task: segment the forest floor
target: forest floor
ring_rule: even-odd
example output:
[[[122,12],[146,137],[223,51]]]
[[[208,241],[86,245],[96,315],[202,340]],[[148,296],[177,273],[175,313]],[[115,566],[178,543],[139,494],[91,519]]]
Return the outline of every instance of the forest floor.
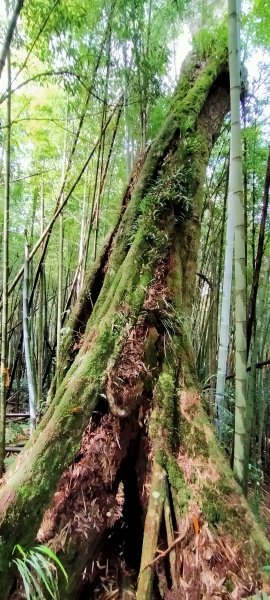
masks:
[[[121,572],[122,585],[128,587],[125,596],[128,600],[135,598],[135,589],[137,577],[135,568],[123,569],[123,551],[122,542],[124,521],[120,519],[120,525],[110,532],[106,548],[111,545],[110,560],[101,555],[96,562],[95,569],[95,576],[92,585],[87,584],[81,596],[81,600],[89,599],[106,600],[117,600],[123,597],[119,592],[119,573]],[[216,568],[219,572],[220,586],[223,590],[223,581],[226,577],[226,571],[233,569],[233,565],[239,558],[236,546],[232,546],[229,540],[218,536],[218,541],[213,539],[206,522],[200,532],[200,546],[195,556],[194,551],[193,535],[185,551],[189,553],[189,557],[195,557],[194,571],[198,566],[198,559],[202,563],[200,568],[205,571],[204,576],[210,586],[213,573],[209,571],[209,556],[212,554],[220,557]],[[250,484],[248,501],[255,516],[265,532],[266,536],[270,540],[270,478],[269,474],[264,474],[264,478],[262,483],[255,478]],[[6,464],[8,467],[25,443],[29,435],[29,428],[26,422],[10,422],[7,427],[7,448],[11,448],[7,455]],[[171,600],[175,598],[173,591],[168,590],[165,597]],[[228,593],[219,597],[226,598],[235,597]],[[194,581],[194,599],[198,591]],[[239,581],[239,595],[242,588]],[[192,522],[196,533],[196,523]],[[238,567],[241,572],[241,560]],[[186,577],[190,580],[190,571]],[[134,543],[131,549],[134,553]],[[269,594],[270,590],[263,588]],[[190,562],[187,557],[186,563]],[[185,538],[189,530],[187,529]],[[193,529],[191,524],[192,533]]]

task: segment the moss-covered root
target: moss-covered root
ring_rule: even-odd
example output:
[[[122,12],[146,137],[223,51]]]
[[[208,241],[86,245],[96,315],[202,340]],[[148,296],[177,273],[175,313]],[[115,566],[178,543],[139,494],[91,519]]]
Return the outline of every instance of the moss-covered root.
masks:
[[[190,521],[191,526],[195,522],[194,529],[197,529],[202,549],[199,564],[194,551],[194,543],[186,544],[182,555],[183,567],[183,578],[185,582],[185,564],[189,574],[193,573],[202,594],[206,592],[205,583],[200,574],[209,572],[209,577],[213,577],[213,586],[220,586],[219,580],[214,581],[216,576],[206,555],[212,556],[212,564],[219,555],[219,572],[224,571],[224,581],[220,588],[221,597],[228,598],[245,597],[262,586],[261,568],[269,563],[270,545],[254,517],[236,481],[225,457],[216,439],[212,428],[202,406],[200,396],[196,389],[189,388],[180,390],[180,447],[178,455],[174,457],[164,452],[162,463],[167,472],[169,481],[174,491],[172,495],[179,503],[181,509],[178,513],[178,529],[181,530],[184,518]],[[185,505],[181,502],[185,496]]]
[[[166,534],[168,545],[171,549],[169,553],[170,575],[171,575],[172,587],[177,588],[177,573],[176,558],[176,554],[174,546],[175,539],[172,514],[169,498],[169,488],[167,480],[166,482],[166,493],[164,503],[164,517],[166,532]]]
[[[153,572],[153,560],[154,560],[157,548],[158,537],[163,510],[165,495],[165,470],[154,460],[152,475],[152,480],[144,530],[144,535],[140,570],[137,589],[136,600],[151,600],[152,596]]]
[[[269,563],[270,545],[256,521],[241,491],[225,458],[202,406],[200,395],[190,376],[187,385],[177,374],[177,367],[180,357],[182,368],[185,361],[185,353],[182,347],[181,359],[176,345],[175,352],[167,351],[162,370],[157,381],[153,396],[155,406],[150,423],[149,432],[155,452],[155,459],[166,474],[170,488],[170,493],[165,491],[164,505],[164,520],[166,531],[168,554],[172,587],[180,596],[192,594],[194,587],[202,597],[241,598],[262,587],[261,567]],[[146,545],[148,556],[142,560],[142,565],[154,563],[153,548],[156,542],[155,538],[150,540],[150,548]],[[172,511],[180,537],[175,539],[170,519]],[[147,572],[143,571],[147,585],[151,585],[150,566]],[[179,568],[179,558],[181,554],[181,572]],[[149,534],[146,522],[145,536]],[[218,571],[214,568],[216,564],[220,565]],[[140,599],[149,597],[142,594]]]

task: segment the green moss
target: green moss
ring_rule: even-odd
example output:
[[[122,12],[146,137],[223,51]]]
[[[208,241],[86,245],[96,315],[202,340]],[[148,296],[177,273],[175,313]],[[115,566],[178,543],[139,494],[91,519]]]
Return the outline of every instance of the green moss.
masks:
[[[182,98],[182,89],[177,90],[174,99],[174,116],[177,118],[179,114],[179,124],[182,132],[186,132],[194,126],[194,122],[204,103],[209,91],[209,87],[222,68],[227,62],[227,52],[225,44],[220,44],[220,47],[212,54],[210,59],[205,64],[205,66],[197,80],[189,87],[187,77],[185,82],[184,82],[187,94]]]
[[[95,316],[101,311],[104,315],[115,289],[115,276],[117,279],[119,270],[128,252],[131,242],[131,231],[136,232],[140,226],[139,217],[147,212],[145,207],[150,207],[151,215],[148,224],[156,217],[164,216],[164,210],[168,210],[172,203],[177,214],[183,218],[190,209],[190,201],[193,201],[192,192],[196,187],[201,174],[201,166],[198,170],[197,162],[206,142],[197,134],[189,139],[182,148],[183,153],[182,162],[178,161],[178,166],[175,171],[175,177],[171,170],[171,188],[167,189],[164,185],[164,173],[160,180],[160,195],[153,185],[157,171],[160,167],[173,141],[179,133],[179,126],[184,131],[193,127],[206,98],[212,83],[226,62],[226,44],[221,41],[202,71],[196,71],[195,64],[200,60],[200,56],[195,56],[193,61],[186,67],[186,71],[182,76],[173,99],[173,105],[164,123],[163,129],[153,144],[144,163],[139,180],[123,219],[120,230],[114,241],[114,246],[110,260],[110,268],[107,272]],[[148,236],[154,238],[155,232],[148,229]],[[185,164],[184,171],[181,175],[179,164]],[[190,192],[185,188],[191,183]],[[155,237],[155,246],[159,246]],[[167,194],[161,194],[165,190]]]
[[[208,459],[210,454],[209,449],[209,443],[204,432],[202,424],[199,424],[196,420],[187,420],[184,416],[180,416],[180,423],[179,427],[181,443],[189,456],[196,456],[200,455],[207,459]],[[189,418],[192,419],[192,415],[190,410]],[[197,411],[197,407],[195,405],[194,410]]]
[[[225,532],[235,537],[238,533],[241,536],[240,539],[247,539],[251,531],[251,526],[250,521],[246,518],[247,510],[238,502],[234,505],[227,501],[219,487],[215,487],[208,485],[203,488],[202,493],[203,502],[202,503],[202,508],[208,522],[211,526],[222,525]]]
[[[172,487],[176,492],[175,496],[178,504],[179,514],[182,515],[187,512],[191,495],[187,487],[182,473],[180,469],[174,456],[161,450],[157,453],[156,458],[157,462],[166,470],[169,482]]]
[[[205,458],[206,459],[210,458],[209,457],[209,445],[206,439],[205,433],[204,432],[200,427],[196,426],[192,429],[192,434],[190,440],[190,444],[192,445],[193,451],[194,456],[199,454]]]
[[[219,481],[218,484],[218,488],[221,494],[228,497],[232,494],[235,493],[235,488],[232,484],[232,481],[227,478],[225,477],[227,476],[222,476]]]
[[[179,418],[178,411],[178,407],[177,388],[175,374],[173,364],[172,357],[167,353],[165,364],[163,365],[163,369],[158,378],[154,392],[154,405],[156,409],[155,426],[155,434],[160,437],[160,442],[164,448],[169,449],[170,451],[174,450],[178,442],[178,422]]]
[[[149,328],[148,336],[146,342],[144,356],[144,360],[146,365],[149,369],[153,370],[157,367],[158,363],[157,347],[156,346],[157,342],[159,338],[159,335],[156,328],[154,326]]]
[[[225,581],[224,584],[225,587],[228,592],[228,593],[232,593],[235,587],[235,585],[232,580],[230,576],[227,576]]]
[[[181,315],[183,310],[182,299],[182,271],[181,250],[180,243],[178,237],[177,237],[174,250],[171,252],[170,261],[170,269],[167,280],[167,283],[170,293],[174,299],[174,308],[177,315]]]
[[[226,523],[228,518],[228,514],[224,503],[224,499],[220,498],[219,493],[212,488],[205,488],[202,492],[206,494],[202,504],[202,508],[206,518],[209,524],[215,526],[221,523]]]

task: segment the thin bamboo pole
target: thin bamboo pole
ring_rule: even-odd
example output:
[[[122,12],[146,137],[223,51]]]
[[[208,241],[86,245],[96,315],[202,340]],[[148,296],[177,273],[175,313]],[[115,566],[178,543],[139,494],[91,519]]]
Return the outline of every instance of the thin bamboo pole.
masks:
[[[11,97],[9,92],[7,99],[7,111],[6,115],[7,129],[6,154],[5,161],[5,189],[3,215],[2,266],[3,273],[2,286],[2,325],[1,356],[0,379],[0,478],[4,472],[5,446],[5,427],[6,401],[7,389],[9,384],[7,356],[8,357],[7,331],[8,315],[8,286],[9,264],[9,215],[10,193],[10,165],[11,143]],[[7,82],[9,87],[11,80],[11,68],[10,51],[7,52]]]
[[[241,86],[240,71],[240,24],[241,4],[240,0],[228,0],[228,36],[230,83],[231,111],[231,158],[230,165],[231,173],[230,177],[232,194],[234,199],[234,211],[235,219],[234,223],[235,249],[235,364],[236,371],[235,390],[235,425],[234,448],[234,459],[233,466],[235,475],[240,484],[246,489],[249,441],[247,427],[246,367],[247,357],[247,347],[246,324],[247,317],[246,288],[245,230],[245,223],[243,199],[243,183],[242,150],[240,113],[240,90]]]
[[[34,363],[31,348],[30,323],[29,306],[29,246],[26,238],[25,245],[25,262],[24,269],[23,292],[23,331],[24,347],[27,379],[28,385],[29,401],[30,423],[30,435],[32,435],[36,426],[36,408],[37,404],[36,381]]]
[[[56,345],[57,343],[56,350],[56,369],[59,365],[59,357],[61,341],[62,317],[62,307],[63,301],[62,297],[63,277],[63,258],[64,236],[64,230],[63,215],[61,213],[59,223],[59,240],[58,263],[58,282],[57,305],[57,338]]]
[[[43,374],[43,351],[44,345],[43,341],[44,307],[44,264],[42,264],[40,272],[39,285],[38,315],[37,316],[37,410],[39,410],[42,402],[42,392],[43,384],[42,386]],[[41,189],[41,234],[42,236],[44,225],[44,197],[43,180],[42,178]]]

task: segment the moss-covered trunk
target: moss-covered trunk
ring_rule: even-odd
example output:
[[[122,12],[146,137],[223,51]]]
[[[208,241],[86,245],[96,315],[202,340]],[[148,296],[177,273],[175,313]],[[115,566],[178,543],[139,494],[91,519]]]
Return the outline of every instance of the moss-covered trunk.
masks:
[[[119,598],[134,597],[136,586],[138,600],[158,597],[181,598],[188,587],[196,585],[198,597],[214,597],[215,586],[224,586],[224,598],[254,572],[249,589],[257,582],[259,566],[267,549],[265,539],[261,538],[221,453],[202,409],[196,387],[192,351],[189,339],[189,319],[195,275],[200,226],[200,213],[204,179],[210,152],[229,104],[227,54],[213,45],[210,56],[192,56],[181,77],[173,98],[170,111],[158,138],[151,146],[113,242],[102,287],[96,295],[79,349],[36,433],[5,478],[0,493],[0,599],[8,599],[14,576],[10,563],[14,544],[31,545],[36,539],[52,546],[66,566],[70,582],[65,589],[60,587],[62,600],[78,598],[82,586],[88,588],[88,597],[101,598],[105,577],[113,590],[119,589]],[[235,529],[245,523],[237,539],[249,543],[244,552],[229,547],[233,542]],[[220,584],[218,561],[222,572],[229,571],[231,575]],[[160,560],[156,558],[157,543],[165,551]],[[143,520],[148,539],[143,541]]]

